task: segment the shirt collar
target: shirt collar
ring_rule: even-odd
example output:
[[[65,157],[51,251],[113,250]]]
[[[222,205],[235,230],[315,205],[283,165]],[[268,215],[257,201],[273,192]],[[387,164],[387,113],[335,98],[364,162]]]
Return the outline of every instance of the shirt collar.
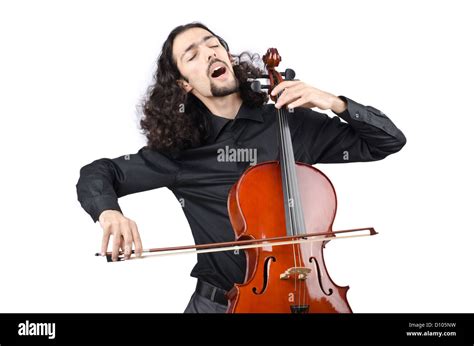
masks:
[[[241,119],[247,119],[263,123],[264,121],[262,113],[263,113],[263,107],[250,107],[242,103],[242,104],[234,120],[215,115],[208,110],[207,114],[210,118],[210,133],[209,140],[215,141],[218,136],[225,126],[230,122],[235,123],[236,120]]]
[[[263,108],[262,106],[258,107],[250,107],[242,103],[242,104],[235,118],[236,119],[248,119],[256,121],[261,123],[264,122],[263,115]]]

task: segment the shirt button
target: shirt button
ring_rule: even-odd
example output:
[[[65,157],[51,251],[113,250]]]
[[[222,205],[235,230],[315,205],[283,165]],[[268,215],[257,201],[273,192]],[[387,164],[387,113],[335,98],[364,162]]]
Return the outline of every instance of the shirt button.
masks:
[[[358,111],[355,113],[355,117],[357,118],[360,118],[360,115]]]

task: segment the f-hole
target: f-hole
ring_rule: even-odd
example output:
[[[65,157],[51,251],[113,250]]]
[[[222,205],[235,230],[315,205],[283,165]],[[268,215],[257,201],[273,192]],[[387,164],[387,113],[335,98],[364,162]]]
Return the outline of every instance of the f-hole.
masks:
[[[315,257],[310,257],[310,262],[314,262],[317,270],[318,279],[319,285],[322,291],[325,295],[329,296],[333,294],[333,291],[330,287],[328,291],[330,293],[327,293],[322,285],[321,271],[317,260]]]
[[[271,256],[266,258],[264,265],[263,282],[263,286],[259,292],[256,287],[253,287],[252,290],[254,294],[259,295],[263,293],[266,289],[267,288],[268,274],[270,266],[270,261],[274,262],[276,261],[275,257]]]

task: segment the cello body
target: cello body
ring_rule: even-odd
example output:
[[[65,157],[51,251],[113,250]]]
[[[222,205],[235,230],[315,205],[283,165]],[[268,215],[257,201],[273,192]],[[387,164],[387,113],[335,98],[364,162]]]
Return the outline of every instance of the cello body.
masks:
[[[229,305],[227,313],[352,313],[346,297],[348,287],[337,286],[330,277],[324,262],[323,251],[326,241],[315,241],[306,243],[264,247],[246,250],[247,270],[244,283],[235,285],[228,293]],[[287,235],[287,223],[285,219],[285,200],[282,185],[281,161],[268,161],[249,168],[234,185],[229,192],[228,201],[228,211],[237,240],[254,239],[263,239]],[[336,194],[332,184],[324,174],[310,165],[296,162],[296,174],[302,209],[304,217],[305,233],[331,232],[337,206]]]

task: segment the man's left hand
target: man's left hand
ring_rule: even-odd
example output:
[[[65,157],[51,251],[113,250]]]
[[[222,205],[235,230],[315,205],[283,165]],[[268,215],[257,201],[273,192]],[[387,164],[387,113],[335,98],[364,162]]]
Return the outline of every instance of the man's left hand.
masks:
[[[343,100],[336,96],[308,85],[300,81],[284,81],[276,86],[271,93],[272,96],[276,95],[280,92],[283,91],[276,104],[275,105],[276,108],[280,108],[286,105],[290,109],[298,107],[312,108],[316,107],[322,110],[330,109],[336,113],[343,113],[347,108],[347,104]]]

